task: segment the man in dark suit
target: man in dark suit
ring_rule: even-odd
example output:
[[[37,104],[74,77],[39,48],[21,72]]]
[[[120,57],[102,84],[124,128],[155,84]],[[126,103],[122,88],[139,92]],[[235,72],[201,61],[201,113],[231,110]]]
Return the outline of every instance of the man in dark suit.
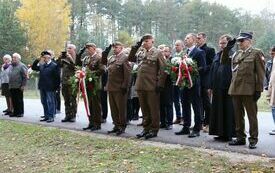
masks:
[[[56,90],[59,86],[60,82],[60,78],[59,73],[60,75],[59,69],[56,63],[52,62],[51,58],[51,54],[47,51],[43,51],[41,54],[41,59],[39,60],[40,59],[35,60],[32,66],[32,69],[40,72],[39,75],[39,80],[38,87],[40,90],[41,103],[42,103],[44,111],[44,118],[39,121],[45,121],[49,123],[54,121],[55,109],[56,109],[55,92]]]
[[[215,49],[207,46],[206,40],[207,42],[207,37],[205,33],[201,32],[197,34],[197,47],[204,51],[206,55],[206,67],[204,73],[204,74],[201,79],[201,89],[202,105],[202,109],[203,123],[204,127],[203,130],[204,132],[208,132],[209,130],[209,120],[211,105],[210,98],[208,95],[207,90],[207,86],[209,86],[209,78],[210,78],[209,74],[211,65],[213,61],[213,59],[215,55]]]
[[[189,88],[184,88],[182,93],[182,97],[181,101],[183,106],[183,112],[184,118],[183,116],[184,122],[183,127],[181,131],[174,133],[177,135],[184,135],[188,134],[190,138],[199,136],[200,135],[201,123],[201,110],[202,102],[200,92],[201,84],[200,79],[203,75],[206,64],[205,61],[205,52],[195,46],[196,44],[196,35],[192,33],[190,33],[186,35],[184,42],[186,47],[188,48],[186,54],[187,52],[188,57],[193,59],[197,64],[199,72],[199,76],[194,82],[194,83],[193,87]],[[194,116],[195,124],[193,128],[193,131],[190,133],[189,127],[191,126],[191,103],[193,108],[195,117]]]

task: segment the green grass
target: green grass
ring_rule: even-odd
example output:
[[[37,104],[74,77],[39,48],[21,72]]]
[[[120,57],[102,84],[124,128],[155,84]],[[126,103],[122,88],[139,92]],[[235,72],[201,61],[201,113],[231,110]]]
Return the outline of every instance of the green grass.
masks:
[[[47,172],[57,173],[64,172],[69,173],[96,172],[128,172],[133,173],[138,172],[143,173],[148,172],[165,172],[169,173],[190,172],[200,173],[215,172],[251,172],[255,171],[264,172],[271,172],[275,171],[273,167],[263,165],[264,163],[259,161],[254,163],[231,163],[225,158],[214,156],[210,154],[196,151],[191,149],[171,149],[144,145],[138,141],[127,139],[116,139],[100,138],[92,136],[87,133],[73,132],[35,125],[21,124],[4,120],[0,120],[0,172],[18,173]]]

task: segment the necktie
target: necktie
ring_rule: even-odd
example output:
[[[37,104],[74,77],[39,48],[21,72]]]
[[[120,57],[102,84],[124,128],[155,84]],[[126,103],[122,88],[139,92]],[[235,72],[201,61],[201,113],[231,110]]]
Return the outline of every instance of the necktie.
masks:
[[[187,49],[187,54],[189,54],[190,50],[191,49]]]

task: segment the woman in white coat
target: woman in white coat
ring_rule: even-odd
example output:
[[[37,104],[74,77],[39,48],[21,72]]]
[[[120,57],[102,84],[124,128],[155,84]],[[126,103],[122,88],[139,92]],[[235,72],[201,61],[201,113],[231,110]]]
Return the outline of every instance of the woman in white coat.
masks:
[[[270,53],[272,58],[272,67],[269,83],[267,95],[267,98],[272,109],[272,114],[274,123],[275,125],[275,47],[274,45],[271,49]],[[275,135],[275,127],[274,130],[270,131],[269,135]]]

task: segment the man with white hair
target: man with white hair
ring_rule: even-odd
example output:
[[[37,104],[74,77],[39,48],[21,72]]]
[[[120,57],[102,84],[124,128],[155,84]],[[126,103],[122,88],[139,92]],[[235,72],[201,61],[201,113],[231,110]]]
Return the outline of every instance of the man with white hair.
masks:
[[[59,73],[59,69],[56,63],[54,63],[51,59],[51,53],[47,51],[42,51],[40,59],[35,60],[32,66],[32,69],[40,72],[39,74],[39,78],[38,87],[40,91],[41,102],[43,106],[44,112],[44,119],[39,120],[41,121],[45,121],[49,123],[54,121],[54,117],[56,108],[55,91],[59,88],[60,78]]]
[[[26,85],[27,79],[27,69],[26,65],[21,62],[21,58],[20,54],[16,53],[15,52],[12,56],[12,66],[11,70],[9,74],[9,88],[11,96],[13,107],[14,105],[14,109],[12,114],[10,114],[10,117],[23,117],[24,111],[24,109],[23,92]]]
[[[65,118],[61,121],[64,122],[75,122],[75,120],[77,109],[76,95],[73,94],[72,85],[70,82],[70,78],[75,75],[75,71],[76,51],[76,46],[73,44],[68,44],[66,53],[65,50],[58,58],[57,63],[62,70],[61,82],[62,84],[62,94],[64,98],[65,106]]]

